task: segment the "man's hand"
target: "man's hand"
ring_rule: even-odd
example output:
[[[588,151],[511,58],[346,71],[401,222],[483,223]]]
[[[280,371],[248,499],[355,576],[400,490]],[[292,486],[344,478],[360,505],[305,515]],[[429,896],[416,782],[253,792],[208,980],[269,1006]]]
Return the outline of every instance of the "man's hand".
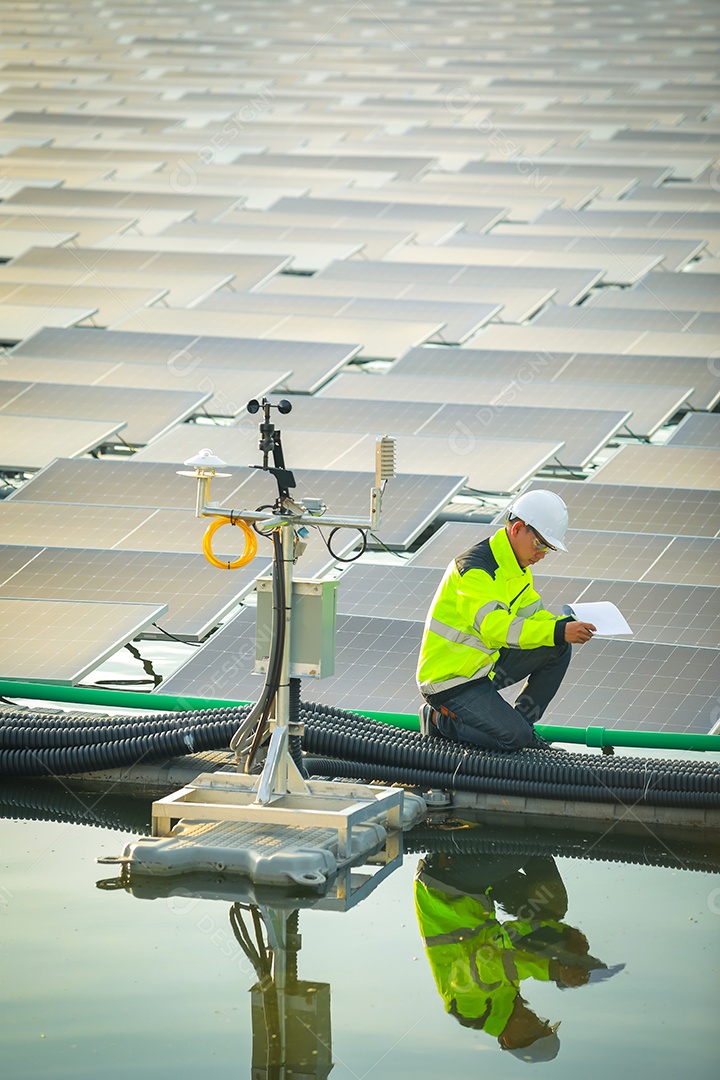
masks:
[[[565,625],[565,641],[574,644],[581,644],[591,639],[596,629],[595,625],[585,622],[568,620]]]

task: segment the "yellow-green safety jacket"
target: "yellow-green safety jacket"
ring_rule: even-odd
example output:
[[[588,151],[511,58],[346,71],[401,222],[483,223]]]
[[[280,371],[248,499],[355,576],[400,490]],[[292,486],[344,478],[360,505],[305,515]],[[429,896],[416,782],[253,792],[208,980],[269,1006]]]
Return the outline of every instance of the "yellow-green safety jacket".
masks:
[[[531,649],[563,643],[566,617],[559,617],[544,609],[541,598],[535,589],[530,568],[520,568],[504,527],[458,556],[448,567],[433,599],[425,624],[416,676],[421,693],[428,695],[443,693],[491,674],[501,648]]]
[[[523,949],[522,937],[533,928],[519,921],[502,925],[495,916],[494,904],[490,896],[482,897],[456,894],[446,885],[435,887],[421,876],[415,879],[415,903],[419,926],[437,988],[443,1000],[446,1011],[465,1019],[477,1020],[488,1034],[497,1036],[502,1033],[512,1012],[522,981],[528,978],[550,981],[550,959]]]

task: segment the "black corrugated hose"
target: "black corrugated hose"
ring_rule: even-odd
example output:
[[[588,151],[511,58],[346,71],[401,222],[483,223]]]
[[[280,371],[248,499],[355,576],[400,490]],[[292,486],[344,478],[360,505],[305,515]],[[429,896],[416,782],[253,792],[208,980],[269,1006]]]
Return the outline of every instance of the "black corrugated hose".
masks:
[[[305,767],[311,775],[344,777],[475,792],[622,803],[705,808],[720,806],[720,764],[700,759],[680,760],[563,753],[551,749],[503,753],[484,752],[468,744],[457,744],[392,727],[343,710],[305,703],[299,713],[306,726],[303,741]],[[158,760],[190,753],[225,748],[250,707],[154,715],[146,718],[32,712],[19,709],[0,709],[0,775],[20,777],[76,774]]]

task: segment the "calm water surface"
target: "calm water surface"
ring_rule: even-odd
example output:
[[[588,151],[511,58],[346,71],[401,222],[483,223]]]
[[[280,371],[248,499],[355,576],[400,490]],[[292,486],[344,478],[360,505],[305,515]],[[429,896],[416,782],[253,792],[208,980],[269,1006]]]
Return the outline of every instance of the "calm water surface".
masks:
[[[609,978],[561,990],[553,981],[527,977],[521,987],[527,1010],[558,1027],[559,1049],[552,1061],[527,1063],[500,1049],[495,1035],[465,1026],[446,1012],[423,946],[414,907],[414,877],[422,855],[406,855],[403,864],[358,906],[344,913],[303,909],[300,914],[299,978],[331,987],[333,1080],[406,1080],[519,1077],[536,1068],[546,1077],[590,1080],[651,1075],[657,1080],[716,1080],[718,1073],[718,983],[720,964],[720,876],[710,873],[564,858],[554,860],[568,899],[563,924],[583,933],[589,954],[609,966],[626,965]],[[113,868],[96,865],[96,856],[118,854],[134,832],[37,821],[0,820],[0,900],[2,982],[0,986],[3,1076],[12,1079],[97,1077],[251,1077],[252,1046],[251,987],[258,977],[232,934],[229,901],[178,897],[144,900],[121,891],[101,891],[95,883],[114,874]],[[472,878],[474,868],[461,860],[459,882]],[[447,859],[428,866],[445,874]],[[493,916],[501,923],[509,918],[500,908]],[[511,866],[515,886],[524,874]],[[476,856],[480,880],[487,870]]]

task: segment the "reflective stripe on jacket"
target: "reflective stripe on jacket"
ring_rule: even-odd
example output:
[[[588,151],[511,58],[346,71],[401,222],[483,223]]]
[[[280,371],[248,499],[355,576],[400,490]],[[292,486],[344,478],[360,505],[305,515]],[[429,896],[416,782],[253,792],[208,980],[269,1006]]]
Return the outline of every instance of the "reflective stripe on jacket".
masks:
[[[482,541],[460,555],[449,565],[435,594],[425,624],[417,671],[417,680],[421,691],[426,694],[439,693],[491,674],[500,650],[505,647],[527,649],[555,645],[558,617],[544,609],[529,568],[520,568],[505,529],[501,529],[490,538]]]
[[[494,904],[489,897],[456,896],[433,886],[420,875],[415,881],[415,906],[420,930],[437,988],[447,1011],[464,1018],[477,1020],[488,1034],[501,1035],[511,1014],[522,980],[529,978],[545,981],[549,980],[549,960],[523,951],[521,938],[511,928],[509,932],[494,916]]]

